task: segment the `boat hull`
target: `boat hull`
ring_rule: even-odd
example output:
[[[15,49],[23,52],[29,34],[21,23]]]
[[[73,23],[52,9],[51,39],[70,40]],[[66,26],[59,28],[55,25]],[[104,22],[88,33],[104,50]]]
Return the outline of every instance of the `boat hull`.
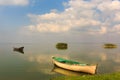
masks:
[[[53,71],[60,74],[68,76],[78,76],[87,75],[89,74],[78,72],[69,70],[61,68],[57,66],[54,66],[53,70],[51,71]]]
[[[69,70],[80,72],[83,72],[91,74],[95,74],[96,73],[97,65],[91,65],[81,66],[77,64],[72,65],[59,62],[53,59],[52,58],[53,63],[57,66],[61,68],[63,68]]]

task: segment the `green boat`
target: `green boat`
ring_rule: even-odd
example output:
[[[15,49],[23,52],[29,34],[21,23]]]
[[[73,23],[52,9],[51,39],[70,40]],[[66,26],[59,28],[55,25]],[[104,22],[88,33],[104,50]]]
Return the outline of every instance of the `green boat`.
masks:
[[[52,62],[57,66],[61,68],[73,71],[82,72],[91,74],[95,74],[97,69],[97,64],[89,64],[81,63],[76,61],[68,60],[63,58],[57,57],[52,57]]]

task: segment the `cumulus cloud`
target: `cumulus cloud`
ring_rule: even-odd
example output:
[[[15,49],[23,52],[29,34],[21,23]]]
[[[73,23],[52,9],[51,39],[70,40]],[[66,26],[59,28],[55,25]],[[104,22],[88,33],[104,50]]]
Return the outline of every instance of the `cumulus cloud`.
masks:
[[[120,9],[120,1],[118,0],[105,0],[107,1],[103,1],[103,2],[99,4],[98,8],[102,11],[106,11],[111,10],[109,11],[118,10]]]
[[[115,13],[114,21],[116,22],[120,22],[120,12],[116,12],[118,13]]]
[[[112,32],[116,32],[116,33],[120,34],[120,24],[118,24],[114,26],[111,30]]]
[[[95,30],[97,29],[90,29],[88,30],[89,34],[95,34],[93,35],[97,34],[95,35],[99,34],[103,34],[107,33],[107,30],[105,26],[101,26],[100,29]]]
[[[28,14],[28,15],[33,23],[33,24],[27,26],[27,30],[29,31],[40,32],[56,32],[54,33],[63,32],[75,31],[79,32],[83,30],[87,33],[94,34],[106,34],[108,32],[115,32],[117,30],[118,33],[120,31],[119,27],[114,26],[119,24],[118,23],[120,20],[120,15],[119,17],[120,9],[120,1],[118,0],[104,0],[106,1],[101,0],[97,1],[99,0],[69,0],[68,2],[64,3],[65,8],[63,12],[52,11],[48,13],[40,15],[30,14]],[[115,30],[111,30],[112,27]]]
[[[29,3],[29,0],[0,0],[0,5],[4,6],[11,5],[23,5],[21,6],[26,5]]]

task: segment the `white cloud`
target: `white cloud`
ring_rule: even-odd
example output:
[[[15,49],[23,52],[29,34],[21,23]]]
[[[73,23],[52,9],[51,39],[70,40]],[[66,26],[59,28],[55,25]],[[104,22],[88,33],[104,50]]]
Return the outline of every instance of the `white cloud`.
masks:
[[[104,0],[106,1],[100,0],[92,0],[88,1],[82,0],[69,0],[69,2],[65,3],[64,4],[65,8],[63,12],[59,13],[61,12],[53,11],[51,9],[51,12],[44,14],[40,15],[30,14],[27,15],[29,16],[31,20],[34,24],[28,25],[27,28],[28,31],[41,32],[52,32],[56,33],[73,31],[73,30],[78,32],[79,31],[83,30],[87,33],[94,34],[106,34],[108,32],[114,32],[110,30],[112,26],[113,29],[118,31],[115,26],[116,24],[117,26],[120,19],[119,12],[120,14],[120,1],[118,0]]]
[[[120,24],[118,24],[114,26],[111,30],[111,32],[114,32],[120,34]]]
[[[109,11],[118,10],[120,9],[120,1],[118,0],[106,0],[108,1],[104,1],[101,3],[100,4],[98,7],[101,11],[108,11],[111,10]]]
[[[57,24],[52,24],[48,23],[50,24],[45,23],[43,24],[38,24],[35,26],[29,26],[29,29],[32,31],[47,32],[57,32],[68,31],[70,29],[65,26],[61,26]]]
[[[52,13],[41,15],[29,15],[29,16],[32,20],[32,21],[36,23],[37,24],[28,26],[29,28],[29,30],[43,32],[65,32],[71,30],[71,28],[74,28],[88,26],[97,26],[101,24],[100,22],[89,18],[76,18],[78,17],[71,14],[66,14],[66,12],[61,14],[59,14],[51,12]]]
[[[0,5],[4,6],[11,5],[23,5],[21,6],[26,5],[29,3],[29,0],[0,0]]]
[[[102,26],[98,29],[92,28],[88,30],[89,33],[94,35],[103,34],[107,33],[107,30],[106,26]]]
[[[115,16],[114,21],[119,22],[120,22],[120,12],[116,12],[118,13],[115,13]]]

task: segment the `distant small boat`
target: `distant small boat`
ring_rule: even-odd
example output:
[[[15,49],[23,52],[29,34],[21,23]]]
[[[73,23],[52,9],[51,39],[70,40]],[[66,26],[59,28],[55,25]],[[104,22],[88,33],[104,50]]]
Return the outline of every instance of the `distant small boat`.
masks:
[[[23,51],[24,47],[20,47],[18,48],[13,48],[13,51],[18,51],[16,52],[24,53],[24,49]]]
[[[104,48],[116,48],[117,46],[117,45],[110,43],[106,43],[108,44],[104,44]]]
[[[66,43],[57,43],[56,46],[57,49],[67,49],[68,48],[68,44]]]
[[[55,65],[61,68],[73,71],[82,72],[91,74],[95,74],[96,73],[97,65],[97,64],[92,65],[94,64],[86,64],[78,62],[65,59],[57,57],[52,57],[52,60]]]

